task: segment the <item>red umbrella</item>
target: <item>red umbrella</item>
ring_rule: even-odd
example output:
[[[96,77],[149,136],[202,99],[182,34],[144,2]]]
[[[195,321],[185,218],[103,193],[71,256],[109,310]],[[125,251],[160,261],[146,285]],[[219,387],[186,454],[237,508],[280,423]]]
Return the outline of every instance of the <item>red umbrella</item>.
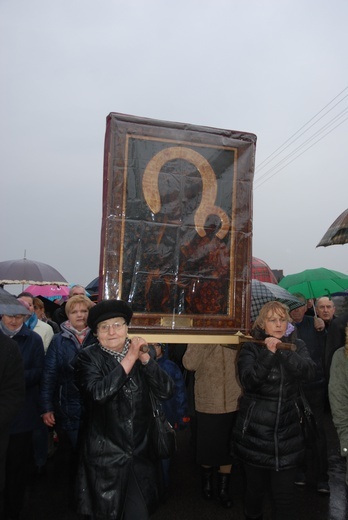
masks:
[[[268,264],[259,258],[253,257],[252,260],[252,279],[256,279],[263,282],[271,283],[276,284],[278,283],[276,278]]]

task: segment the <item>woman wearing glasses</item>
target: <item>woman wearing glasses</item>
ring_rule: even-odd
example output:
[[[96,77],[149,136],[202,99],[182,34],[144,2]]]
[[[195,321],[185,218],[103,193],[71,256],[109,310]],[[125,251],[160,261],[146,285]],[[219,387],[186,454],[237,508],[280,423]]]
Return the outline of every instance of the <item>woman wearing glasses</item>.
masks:
[[[6,431],[3,422],[6,415],[6,409],[10,407],[10,403],[14,400],[19,399],[19,404],[25,393],[25,397],[10,425],[10,433],[6,455],[6,472],[5,476],[4,503],[5,511],[0,511],[0,518],[19,518],[25,499],[26,490],[29,474],[32,451],[32,431],[36,429],[40,423],[39,404],[39,384],[44,362],[44,349],[41,337],[25,325],[25,321],[30,313],[26,304],[23,301],[23,313],[3,315],[0,322],[0,329],[8,338],[12,338],[17,343],[24,370],[25,388],[18,386],[18,394],[16,398],[16,392],[5,386],[9,374],[6,370],[1,373],[1,382],[3,386],[2,395],[3,403],[1,409],[0,428],[2,437]],[[1,345],[2,349],[6,347]]]
[[[89,518],[133,520],[146,520],[154,509],[158,501],[158,463],[153,456],[149,440],[149,428],[152,417],[152,411],[149,390],[159,399],[165,399],[171,397],[173,390],[173,382],[151,357],[144,346],[148,345],[143,338],[137,337],[129,339],[127,335],[132,313],[130,306],[121,300],[103,300],[90,310],[88,324],[97,338],[98,342],[79,353],[76,365],[76,378],[86,406],[86,414],[83,426],[81,450],[77,486],[77,499],[78,511]]]

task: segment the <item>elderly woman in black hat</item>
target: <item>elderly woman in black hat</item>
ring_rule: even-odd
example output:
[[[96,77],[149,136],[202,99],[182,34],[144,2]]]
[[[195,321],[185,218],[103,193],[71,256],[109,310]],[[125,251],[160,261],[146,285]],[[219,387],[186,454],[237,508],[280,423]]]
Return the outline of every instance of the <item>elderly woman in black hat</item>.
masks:
[[[121,300],[103,300],[90,310],[88,324],[97,338],[97,342],[79,353],[76,364],[76,379],[86,406],[86,413],[82,436],[81,454],[78,472],[77,487],[77,508],[80,513],[90,518],[101,519],[146,520],[157,504],[159,496],[158,479],[158,463],[152,453],[149,435],[149,427],[152,417],[152,411],[149,390],[159,399],[171,398],[174,384],[170,378],[149,355],[146,342],[142,337],[127,338],[128,326],[132,316],[132,311],[129,305]]]

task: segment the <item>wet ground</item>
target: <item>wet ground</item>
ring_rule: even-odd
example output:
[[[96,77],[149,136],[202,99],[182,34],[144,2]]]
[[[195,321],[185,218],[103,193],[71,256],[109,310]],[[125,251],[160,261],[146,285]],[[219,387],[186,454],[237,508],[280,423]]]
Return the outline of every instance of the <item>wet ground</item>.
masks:
[[[231,490],[234,501],[233,509],[225,510],[216,502],[207,502],[202,499],[200,493],[200,475],[192,454],[189,431],[185,431],[178,434],[178,451],[173,461],[171,471],[171,484],[169,496],[165,503],[161,504],[156,513],[152,516],[151,520],[243,520],[243,477],[239,467],[235,467],[231,479]],[[306,486],[297,490],[299,516],[298,520],[348,520],[348,489],[345,483],[345,460],[340,457],[338,438],[328,413],[326,420],[326,427],[328,439],[330,485],[331,489],[331,496],[320,496],[315,489],[315,483],[311,475]],[[77,520],[79,517],[69,509],[68,502],[69,489],[65,472],[61,468],[59,455],[57,454],[49,461],[47,474],[43,477],[32,479],[29,486],[26,505],[21,520]],[[271,520],[269,506],[266,501],[264,520]]]

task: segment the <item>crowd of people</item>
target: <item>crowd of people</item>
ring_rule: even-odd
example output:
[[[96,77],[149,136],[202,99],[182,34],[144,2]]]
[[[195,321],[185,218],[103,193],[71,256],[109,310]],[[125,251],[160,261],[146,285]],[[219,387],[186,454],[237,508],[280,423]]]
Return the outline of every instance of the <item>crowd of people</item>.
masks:
[[[49,317],[42,301],[23,291],[17,298],[24,311],[13,315],[2,314],[0,325],[0,519],[13,520],[21,518],[28,478],[45,474],[53,437],[58,440],[59,461],[65,466],[70,491],[69,506],[82,518],[92,520],[147,520],[170,491],[170,459],[158,460],[153,451],[151,425],[153,420],[152,395],[160,404],[169,422],[176,431],[189,427],[196,461],[200,468],[202,500],[213,501],[228,509],[233,508],[230,479],[234,464],[242,465],[245,482],[245,495],[242,499],[245,519],[262,519],[265,495],[271,493],[274,520],[297,519],[295,486],[306,486],[308,470],[315,474],[317,493],[329,497],[330,487],[324,414],[331,410],[341,446],[341,456],[348,458],[348,366],[347,313],[336,318],[334,302],[326,296],[310,302],[301,294],[296,295],[302,304],[291,312],[279,301],[265,303],[252,326],[250,339],[238,346],[218,344],[187,344],[176,357],[174,345],[159,343],[149,344],[146,339],[128,333],[133,313],[130,305],[122,300],[103,300],[98,303],[92,302],[82,286],[73,286],[66,303]],[[305,396],[316,419],[316,437],[310,446],[305,442],[302,425],[303,418],[299,404],[301,395]]]

